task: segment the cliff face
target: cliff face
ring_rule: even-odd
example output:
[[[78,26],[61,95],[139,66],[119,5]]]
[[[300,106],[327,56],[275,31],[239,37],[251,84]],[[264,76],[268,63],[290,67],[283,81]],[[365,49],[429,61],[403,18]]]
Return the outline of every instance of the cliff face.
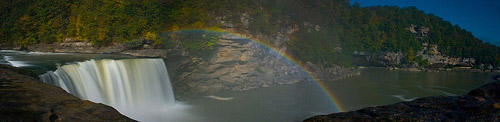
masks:
[[[278,84],[291,84],[303,81],[312,81],[303,69],[297,65],[292,63],[276,52],[253,41],[232,35],[222,35],[215,46],[213,50],[211,50],[196,54],[189,54],[186,52],[181,52],[174,54],[167,58],[167,68],[173,72],[173,82],[176,94],[182,96],[190,96],[200,94],[209,94],[226,90],[237,91],[243,91]],[[359,71],[352,68],[344,68],[337,66],[330,68],[326,68],[321,65],[316,65],[312,63],[307,63],[309,67],[314,70],[312,73],[316,74],[324,80],[333,80],[354,75],[359,75]],[[284,51],[285,49],[279,50]]]
[[[195,39],[183,38],[184,36],[191,37],[197,36],[189,32],[185,35],[181,36],[183,32],[172,32],[178,38],[171,38],[171,34],[162,34],[161,36],[168,40],[163,43],[171,43],[173,46],[165,47],[151,47],[145,40],[139,41],[139,43],[131,48],[124,44],[115,44],[105,47],[98,47],[92,46],[87,42],[79,41],[75,39],[67,38],[60,44],[49,44],[45,45],[41,44],[28,46],[28,50],[48,52],[91,53],[109,53],[124,54],[142,57],[157,57],[166,58],[167,62],[166,64],[172,79],[176,97],[188,96],[205,95],[227,90],[236,91],[240,91],[253,89],[261,87],[267,87],[277,84],[291,84],[303,81],[312,81],[303,68],[289,61],[279,53],[286,54],[293,54],[288,50],[287,41],[291,40],[290,35],[299,31],[299,26],[304,26],[310,34],[311,31],[323,31],[320,25],[316,25],[305,21],[303,23],[286,26],[279,28],[278,34],[250,34],[249,24],[248,19],[252,18],[244,12],[237,15],[239,19],[232,21],[226,21],[221,17],[216,21],[222,23],[221,28],[224,32],[217,40],[212,49],[207,49],[191,51],[182,45],[187,45],[191,40],[204,42],[209,41],[204,38],[200,39]],[[314,74],[319,80],[326,81],[335,80],[355,75],[359,75],[360,71],[351,67],[343,67],[335,64],[331,64],[327,67],[325,63],[309,62],[304,61],[304,66],[311,70],[308,74]],[[268,42],[274,49],[270,49],[250,39]],[[240,34],[251,39],[244,38],[232,34]],[[194,33],[205,37],[205,33]],[[335,48],[335,50],[341,50],[341,48]]]
[[[181,39],[174,41],[172,48],[150,48],[147,43],[140,43],[134,48],[127,48],[126,44],[115,44],[114,46],[102,47],[86,47],[87,44],[69,39],[60,44],[40,44],[28,46],[27,50],[46,52],[85,53],[105,53],[124,54],[142,57],[157,57],[166,58],[166,62],[176,95],[176,97],[188,96],[205,95],[227,90],[236,91],[242,91],[279,84],[291,84],[303,81],[312,81],[303,68],[291,62],[279,53],[290,54],[285,45],[286,41],[290,40],[287,35],[297,31],[297,28],[292,27],[282,28],[280,34],[271,37],[263,35],[233,35],[244,33],[239,31],[234,28],[226,28],[224,31],[232,34],[222,34],[213,45],[213,49],[205,49],[197,51],[190,51],[183,49],[181,45],[187,41]],[[359,70],[352,68],[335,65],[327,67],[323,64],[304,62],[304,66],[312,70],[309,73],[324,81],[335,80],[351,76],[360,74]],[[264,40],[270,42],[275,49],[270,49],[256,42],[240,36],[248,37],[257,40]],[[319,30],[319,25],[305,24]]]
[[[49,110],[53,109],[55,114],[63,121],[135,121],[121,114],[113,108],[107,105],[94,103],[86,100],[82,100],[68,93],[59,87],[43,83],[37,80],[34,74],[21,69],[8,66],[0,66],[0,121],[49,121],[50,116],[54,114]]]
[[[325,121],[498,121],[500,118],[500,81],[489,83],[471,91],[467,94],[462,96],[442,96],[421,98],[410,102],[403,102],[390,105],[366,108],[356,111],[317,116],[304,120],[309,122],[318,121],[324,122]]]
[[[413,52],[407,51],[383,51],[373,52],[369,53],[361,51],[355,51],[354,55],[360,58],[355,59],[362,62],[372,62],[370,63],[357,63],[361,65],[394,67],[405,68],[443,68],[453,66],[464,68],[470,68],[476,65],[476,58],[459,57],[455,57],[449,56],[439,51],[446,48],[439,48],[437,44],[431,44],[425,41],[424,40],[429,38],[427,34],[431,34],[431,30],[427,27],[420,27],[412,24],[410,27],[406,28],[407,32],[414,34],[421,43],[420,45],[421,49],[419,50],[410,50]],[[410,60],[409,58],[413,58]]]
[[[408,62],[408,52],[387,52],[381,51],[370,54],[360,53],[355,53],[355,61],[361,61],[355,63],[361,66],[379,66],[386,67],[409,68],[417,68],[421,69],[426,68],[453,68],[448,66],[459,67],[469,69],[475,65],[476,61],[474,58],[452,57],[441,54],[438,50],[437,45],[431,45],[430,47],[424,46],[423,49],[416,53],[416,58],[418,58],[411,62]],[[422,44],[427,46],[427,43]],[[485,66],[492,65],[489,64]]]

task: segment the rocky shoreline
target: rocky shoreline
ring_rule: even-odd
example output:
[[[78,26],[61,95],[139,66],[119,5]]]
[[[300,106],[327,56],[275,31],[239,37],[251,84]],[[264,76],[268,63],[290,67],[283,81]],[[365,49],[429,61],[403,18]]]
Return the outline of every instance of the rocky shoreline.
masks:
[[[103,104],[94,103],[87,100],[82,100],[70,94],[58,87],[40,82],[35,74],[29,71],[9,66],[0,65],[0,121],[48,121],[56,115],[62,121],[136,121],[119,113],[118,111],[111,107]]]
[[[274,55],[267,55],[269,51],[261,48],[249,42],[244,43],[233,40],[226,40],[223,44],[207,58],[188,56],[173,62],[177,67],[168,70],[175,70],[174,85],[177,93],[181,92],[185,95],[195,94],[208,94],[227,90],[240,91],[269,86],[275,84],[290,84],[307,80],[297,67],[291,67],[278,56]],[[104,105],[81,100],[69,94],[57,87],[37,82],[36,75],[20,69],[7,66],[0,66],[1,80],[0,92],[2,92],[1,118],[8,121],[48,120],[51,114],[50,109],[54,109],[63,120],[72,121],[135,121],[120,114],[111,107]],[[338,113],[313,117],[304,121],[426,121],[467,120],[475,121],[480,120],[500,120],[500,82],[494,82],[473,90],[467,95],[454,97],[454,96],[427,97],[412,101],[377,107],[371,107],[352,112]],[[307,63],[314,73],[324,80],[333,80],[351,76],[359,75],[359,70],[335,66],[331,68],[326,68],[311,63]],[[71,53],[110,53],[105,51],[87,52],[77,50]],[[264,82],[267,78],[278,77],[269,82]],[[49,52],[37,48],[31,51]],[[262,79],[252,82],[247,81],[254,80],[256,77]],[[147,51],[143,50],[144,54],[148,55]],[[241,70],[228,70],[237,68]],[[282,71],[288,71],[283,75]]]
[[[330,114],[331,115],[323,115],[317,116],[304,120],[306,122],[317,122],[344,121],[496,121],[500,120],[500,76],[496,75],[495,78],[496,82],[490,83],[482,86],[469,92],[468,94],[461,96],[440,96],[420,98],[409,102],[402,102],[394,104],[375,107],[370,107],[355,111]]]
[[[24,47],[2,47],[2,49],[19,50],[23,50],[39,52],[65,53],[72,53],[95,54],[113,54],[128,55],[137,57],[154,58],[167,58],[169,50],[163,49],[148,48],[140,49],[126,49],[123,45],[117,44],[112,45],[114,46],[100,47],[95,47],[89,44],[82,44],[82,46],[76,45],[77,44],[65,43],[61,43],[59,44],[56,43],[52,44],[37,44],[31,45]]]
[[[360,75],[360,71],[355,68],[344,67],[336,65],[329,67],[323,65],[307,62],[303,65],[312,71],[305,71],[304,68],[290,61],[274,50],[265,47],[248,39],[232,35],[222,35],[218,40],[213,49],[194,52],[179,50],[181,49],[159,49],[150,47],[145,44],[136,48],[126,48],[126,46],[119,44],[113,44],[113,46],[101,47],[95,47],[87,42],[75,42],[69,41],[57,44],[37,44],[24,47],[22,49],[30,51],[64,53],[81,53],[129,55],[137,57],[160,58],[164,58],[167,66],[177,100],[185,100],[189,99],[193,96],[202,96],[224,91],[242,91],[275,85],[293,84],[299,82],[308,81],[312,81],[308,74],[314,74],[318,80],[327,81],[338,80],[348,77]],[[286,48],[276,50],[287,52]]]
[[[406,68],[388,67],[381,67],[379,68],[384,68],[390,70],[408,71],[417,72],[495,72],[500,73],[500,70],[483,70],[479,69],[461,68],[455,68],[451,69],[441,68]]]

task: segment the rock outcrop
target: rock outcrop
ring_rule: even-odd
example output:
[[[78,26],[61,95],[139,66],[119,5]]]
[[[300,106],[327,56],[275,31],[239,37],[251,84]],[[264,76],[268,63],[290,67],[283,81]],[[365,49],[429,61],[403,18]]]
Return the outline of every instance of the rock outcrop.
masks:
[[[445,68],[450,68],[455,67],[455,71],[456,70],[460,71],[464,69],[471,69],[475,65],[480,65],[476,63],[476,59],[468,57],[454,57],[441,53],[439,48],[437,44],[432,44],[422,41],[427,37],[431,30],[427,27],[419,26],[413,24],[409,27],[405,29],[414,34],[418,39],[422,40],[421,47],[423,47],[419,50],[413,50],[417,52],[411,56],[410,56],[409,52],[399,51],[380,51],[376,52],[366,53],[362,51],[356,51],[353,53],[355,62],[354,63],[361,66],[382,66],[387,67],[391,69],[395,69],[400,68],[405,70],[409,70],[428,71],[424,68],[436,69]],[[408,57],[413,57],[413,61],[409,61]],[[486,69],[485,67],[480,69]]]
[[[247,39],[233,38],[227,38],[223,39],[220,39],[214,50],[205,52],[199,56],[194,56],[190,55],[187,60],[182,61],[183,63],[176,68],[181,70],[175,71],[179,73],[174,81],[174,86],[178,88],[185,88],[181,91],[176,91],[176,93],[184,93],[207,94],[218,92],[225,90],[240,91],[264,87],[274,84],[290,84],[302,81],[307,81],[307,75],[298,66],[294,65],[275,52]]]
[[[37,79],[35,74],[25,70],[8,66],[0,65],[0,121],[49,121],[52,117],[60,118],[61,121],[135,121],[121,114],[113,108],[107,105],[94,103],[87,100],[82,100],[68,93],[59,87],[43,83]]]
[[[351,68],[334,65],[331,67],[327,67],[323,65],[319,64],[314,64],[310,62],[307,62],[306,64],[310,69],[311,70],[309,73],[314,75],[317,79],[316,80],[326,81],[339,80],[347,77],[360,75],[361,72],[358,70],[352,67]]]
[[[441,64],[442,66],[447,65],[455,65],[459,66],[472,67],[475,63],[475,59],[473,58],[452,57],[447,56],[438,51],[440,50],[436,44],[429,45],[428,43],[422,43],[423,49],[418,52],[417,53],[416,57],[420,57],[424,60],[427,60],[427,63],[430,65],[437,64]]]
[[[500,81],[489,83],[471,91],[467,94],[462,96],[445,96],[427,97],[408,102],[403,102],[390,105],[366,108],[356,111],[317,116],[310,118],[304,121],[310,122],[319,121],[323,122],[328,121],[496,121],[500,120]]]
[[[305,62],[304,66],[313,71],[305,73],[305,70],[282,56],[282,54],[290,54],[285,45],[287,40],[291,40],[286,36],[298,30],[298,25],[285,28],[276,36],[270,37],[262,35],[251,35],[247,34],[239,35],[233,35],[241,32],[232,28],[228,28],[224,29],[225,32],[234,34],[221,34],[211,49],[206,49],[199,51],[190,51],[181,48],[180,43],[173,43],[172,49],[151,48],[149,42],[142,40],[137,40],[124,44],[115,44],[105,47],[101,47],[85,46],[88,42],[73,39],[69,39],[60,44],[42,44],[32,45],[27,48],[32,51],[49,52],[76,53],[106,53],[132,55],[138,57],[159,57],[167,59],[167,67],[171,76],[175,90],[176,97],[183,96],[192,96],[210,94],[226,90],[241,91],[278,84],[291,84],[303,81],[313,81],[307,74],[313,74],[322,81],[335,80],[360,74],[359,69],[343,67],[337,65],[326,67],[324,65]],[[257,40],[273,40],[271,45],[277,49],[271,49],[249,39],[241,37],[250,37]],[[321,29],[318,25],[310,24],[305,22],[302,24],[318,31]],[[226,23],[226,26],[231,26],[231,23]],[[242,18],[245,18],[243,13]]]
[[[359,70],[352,68],[348,68],[337,66],[327,68],[324,66],[311,63],[306,64],[313,71],[307,72],[301,67],[288,60],[280,54],[256,42],[238,36],[230,35],[222,35],[213,50],[205,51],[198,54],[185,54],[188,52],[180,52],[177,54],[173,54],[167,60],[167,64],[174,64],[168,65],[168,69],[173,69],[174,75],[173,80],[176,96],[193,96],[197,95],[210,94],[226,90],[237,91],[241,91],[264,87],[268,87],[272,85],[291,84],[303,81],[312,81],[311,77],[306,73],[315,74],[319,78],[326,81],[330,80],[334,80],[354,75],[359,75]],[[174,55],[178,55],[176,58]]]

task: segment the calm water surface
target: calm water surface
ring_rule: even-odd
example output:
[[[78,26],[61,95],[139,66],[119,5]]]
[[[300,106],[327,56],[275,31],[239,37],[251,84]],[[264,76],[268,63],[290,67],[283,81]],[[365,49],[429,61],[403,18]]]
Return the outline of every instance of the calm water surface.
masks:
[[[215,99],[208,97],[199,97],[186,101],[177,101],[177,107],[171,107],[167,108],[163,111],[134,118],[143,121],[300,121],[309,117],[316,115],[338,112],[333,103],[319,86],[313,82],[300,82],[300,83],[289,85],[274,85],[267,88],[261,88],[253,90],[238,92],[229,91],[213,94],[215,96],[229,99],[221,100]],[[361,75],[341,80],[325,83],[326,87],[331,90],[338,102],[337,104],[349,111],[371,106],[385,105],[403,101],[409,101],[418,98],[429,96],[444,95],[449,96],[462,95],[475,88],[492,81],[490,73],[452,72],[440,72],[436,73],[424,72],[392,71],[374,68],[363,69]],[[83,61],[91,59],[115,59],[134,58],[129,56],[94,54],[61,54],[20,52],[12,51],[0,51],[1,58],[0,63],[28,69],[32,70],[39,73],[55,70],[58,65],[63,65],[67,63]]]
[[[332,92],[339,103],[337,103],[348,111],[357,110],[366,107],[383,105],[406,101],[410,101],[417,98],[440,95],[453,96],[466,94],[470,90],[492,81],[490,73],[452,72],[441,72],[437,73],[423,72],[393,71],[374,68],[376,69],[364,69],[360,76],[353,77],[341,80],[325,83]],[[195,113],[211,120],[234,121],[300,121],[315,115],[337,112],[332,103],[317,84],[312,82],[303,82],[291,85],[277,85],[272,87],[240,92],[223,92],[215,96],[234,97],[232,101],[219,101],[207,98],[200,98],[186,102],[196,107]]]

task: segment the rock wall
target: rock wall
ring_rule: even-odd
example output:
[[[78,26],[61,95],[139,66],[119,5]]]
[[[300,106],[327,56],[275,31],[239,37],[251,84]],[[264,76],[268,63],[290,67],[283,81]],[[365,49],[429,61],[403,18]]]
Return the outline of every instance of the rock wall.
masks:
[[[443,54],[438,50],[438,46],[434,44],[430,45],[427,43],[422,43],[423,48],[418,53],[417,51],[417,56],[422,57],[422,59],[427,60],[429,65],[437,64],[441,64],[448,65],[446,64],[452,65],[456,65],[472,67],[475,63],[475,59],[473,58],[454,57],[450,57]]]
[[[57,45],[33,46],[29,47],[30,50],[49,52],[88,53],[110,53],[123,54],[141,57],[161,57],[167,59],[167,65],[174,85],[176,96],[194,96],[200,94],[210,94],[226,90],[239,91],[248,90],[278,84],[290,84],[303,81],[313,81],[304,70],[286,59],[278,53],[253,41],[233,35],[223,34],[216,44],[213,50],[205,50],[197,52],[191,52],[180,49],[179,43],[175,43],[174,49],[152,49],[146,48],[146,43],[131,44],[135,47],[128,50],[126,44],[116,44],[106,47],[95,47],[89,46],[84,42],[69,38],[61,44]],[[304,22],[297,24],[292,24],[287,27],[282,28],[275,34],[260,34],[252,35],[248,32],[250,15],[244,11],[236,20],[229,21],[227,17],[218,17],[215,21],[221,23],[221,28],[227,33],[237,34],[257,40],[262,40],[267,42],[279,52],[289,54],[286,44],[289,39],[288,35],[298,31],[300,25],[308,27],[308,31],[316,30],[321,31],[320,25],[312,24],[308,22]],[[340,79],[348,76],[359,75],[359,70],[351,68],[336,66],[326,68],[323,64],[315,64],[306,62],[307,69],[314,69],[308,74],[313,74],[321,80],[326,81]],[[342,50],[339,47],[334,49]]]
[[[418,51],[414,54],[414,62],[408,62],[408,52],[400,52],[382,51],[369,53],[354,51],[355,61],[359,61],[363,63],[354,63],[357,64],[376,66],[380,66],[380,65],[393,68],[399,67],[400,68],[425,68],[422,66],[418,66],[423,64],[420,63],[426,62],[425,67],[432,68],[443,68],[448,65],[451,65],[462,68],[470,68],[476,65],[476,59],[472,58],[462,57],[451,57],[441,53],[437,45],[435,44],[430,44],[422,41],[422,49]],[[411,33],[415,34],[417,37],[417,39],[424,40],[428,35],[431,31],[429,27],[420,26],[411,24],[406,30]],[[366,61],[371,62],[371,63],[364,62]],[[417,61],[421,59],[423,61]]]
[[[37,79],[35,74],[25,70],[8,66],[0,65],[0,121],[49,121],[50,116],[55,113],[62,121],[135,121],[121,114],[113,108],[107,105],[94,103],[87,100],[82,100],[68,93],[59,87],[43,83]],[[55,112],[50,112],[52,108]]]
[[[210,94],[226,90],[237,91],[242,91],[279,84],[291,84],[303,81],[312,81],[305,70],[290,61],[276,52],[266,47],[251,40],[232,35],[222,35],[213,50],[204,52],[200,54],[186,54],[186,52],[179,52],[177,57],[173,56],[166,59],[168,64],[176,64],[167,66],[175,74],[173,82],[176,94],[182,96],[191,96],[199,94]],[[353,68],[347,68],[336,66],[330,68],[326,68],[322,65],[318,65],[308,62],[307,66],[314,70],[309,74],[314,74],[322,80],[334,80],[354,75],[359,75],[359,71]],[[280,51],[287,50],[282,48]],[[184,59],[181,61],[178,59]]]
[[[225,90],[240,91],[253,89],[261,87],[267,87],[274,84],[290,84],[302,81],[307,81],[308,77],[299,66],[293,64],[285,59],[277,53],[255,42],[241,38],[228,36],[222,37],[215,46],[215,49],[204,53],[199,56],[187,55],[188,58],[182,64],[177,66],[178,70],[173,72],[179,72],[174,83],[176,87],[180,87],[176,93],[185,93],[208,94],[218,92]]]
[[[422,43],[423,48],[420,51],[416,52],[415,57],[413,62],[408,62],[408,54],[405,52],[398,52],[382,51],[369,54],[364,52],[355,52],[354,55],[360,59],[357,60],[364,60],[388,67],[411,68],[423,68],[423,66],[419,66],[415,58],[420,58],[420,60],[425,60],[428,64],[423,64],[431,68],[442,68],[447,65],[451,65],[461,67],[470,67],[474,66],[476,62],[474,58],[452,57],[447,56],[438,51],[438,45],[430,45],[427,43]]]

